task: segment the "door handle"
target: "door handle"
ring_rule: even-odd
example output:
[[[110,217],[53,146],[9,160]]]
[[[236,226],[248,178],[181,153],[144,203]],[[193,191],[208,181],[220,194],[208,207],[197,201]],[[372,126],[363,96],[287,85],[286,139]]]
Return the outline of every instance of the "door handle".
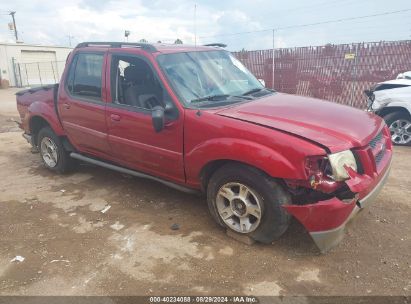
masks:
[[[111,114],[110,117],[112,121],[120,121],[121,120],[121,116],[116,114]]]
[[[63,107],[66,109],[70,109],[71,105],[70,107],[70,104],[66,103],[63,103]]]
[[[164,125],[164,127],[168,128],[166,127],[172,127],[175,123],[175,121],[168,121],[170,122],[166,122]]]

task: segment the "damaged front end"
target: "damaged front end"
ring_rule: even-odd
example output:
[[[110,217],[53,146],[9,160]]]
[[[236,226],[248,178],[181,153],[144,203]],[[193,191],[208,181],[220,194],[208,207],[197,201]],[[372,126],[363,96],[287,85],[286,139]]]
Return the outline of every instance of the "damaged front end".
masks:
[[[377,196],[388,178],[391,166],[392,148],[388,128],[385,128],[365,147],[342,152],[325,156],[312,157],[307,160],[306,167],[309,178],[308,180],[287,180],[286,184],[293,197],[293,204],[283,207],[305,227],[322,253],[326,252],[338,244],[344,236],[344,229],[346,225],[354,215]]]

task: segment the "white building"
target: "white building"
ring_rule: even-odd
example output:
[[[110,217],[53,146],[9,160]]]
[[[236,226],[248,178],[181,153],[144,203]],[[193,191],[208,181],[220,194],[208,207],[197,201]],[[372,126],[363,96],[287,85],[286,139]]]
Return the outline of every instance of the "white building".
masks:
[[[35,86],[60,82],[59,81],[64,69],[66,59],[72,48],[56,46],[33,45],[20,43],[0,43],[0,78],[9,80],[10,86]]]

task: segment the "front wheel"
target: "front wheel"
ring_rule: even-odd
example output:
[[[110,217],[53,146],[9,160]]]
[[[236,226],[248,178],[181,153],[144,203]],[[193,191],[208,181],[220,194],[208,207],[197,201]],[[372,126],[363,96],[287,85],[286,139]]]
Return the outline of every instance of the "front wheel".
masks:
[[[223,166],[214,173],[209,182],[207,189],[207,199],[210,212],[214,219],[222,226],[239,233],[247,235],[257,241],[265,243],[270,243],[282,235],[288,227],[290,216],[282,206],[290,203],[290,197],[280,184],[259,170],[246,165],[233,163]]]
[[[65,173],[74,167],[75,160],[70,157],[68,152],[65,150],[61,140],[53,131],[50,127],[44,127],[39,131],[38,136],[38,144],[37,146],[40,153],[41,159],[44,165],[47,169],[61,173]]]
[[[388,127],[389,127],[393,144],[398,145],[407,146],[411,145],[411,118],[408,114],[400,112],[394,112],[388,114],[383,117]]]

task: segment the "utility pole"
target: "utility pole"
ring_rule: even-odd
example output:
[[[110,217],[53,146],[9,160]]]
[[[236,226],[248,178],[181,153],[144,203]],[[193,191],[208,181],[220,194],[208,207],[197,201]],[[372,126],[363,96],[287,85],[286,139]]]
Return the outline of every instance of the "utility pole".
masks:
[[[70,35],[67,35],[69,41],[69,45],[71,48],[72,44],[71,43],[73,38],[75,37],[73,36],[69,34]]]
[[[15,17],[15,13],[17,12],[13,11],[12,11],[8,14],[10,14],[12,18],[14,31],[16,42],[17,44],[18,40],[18,35],[16,26]]]

